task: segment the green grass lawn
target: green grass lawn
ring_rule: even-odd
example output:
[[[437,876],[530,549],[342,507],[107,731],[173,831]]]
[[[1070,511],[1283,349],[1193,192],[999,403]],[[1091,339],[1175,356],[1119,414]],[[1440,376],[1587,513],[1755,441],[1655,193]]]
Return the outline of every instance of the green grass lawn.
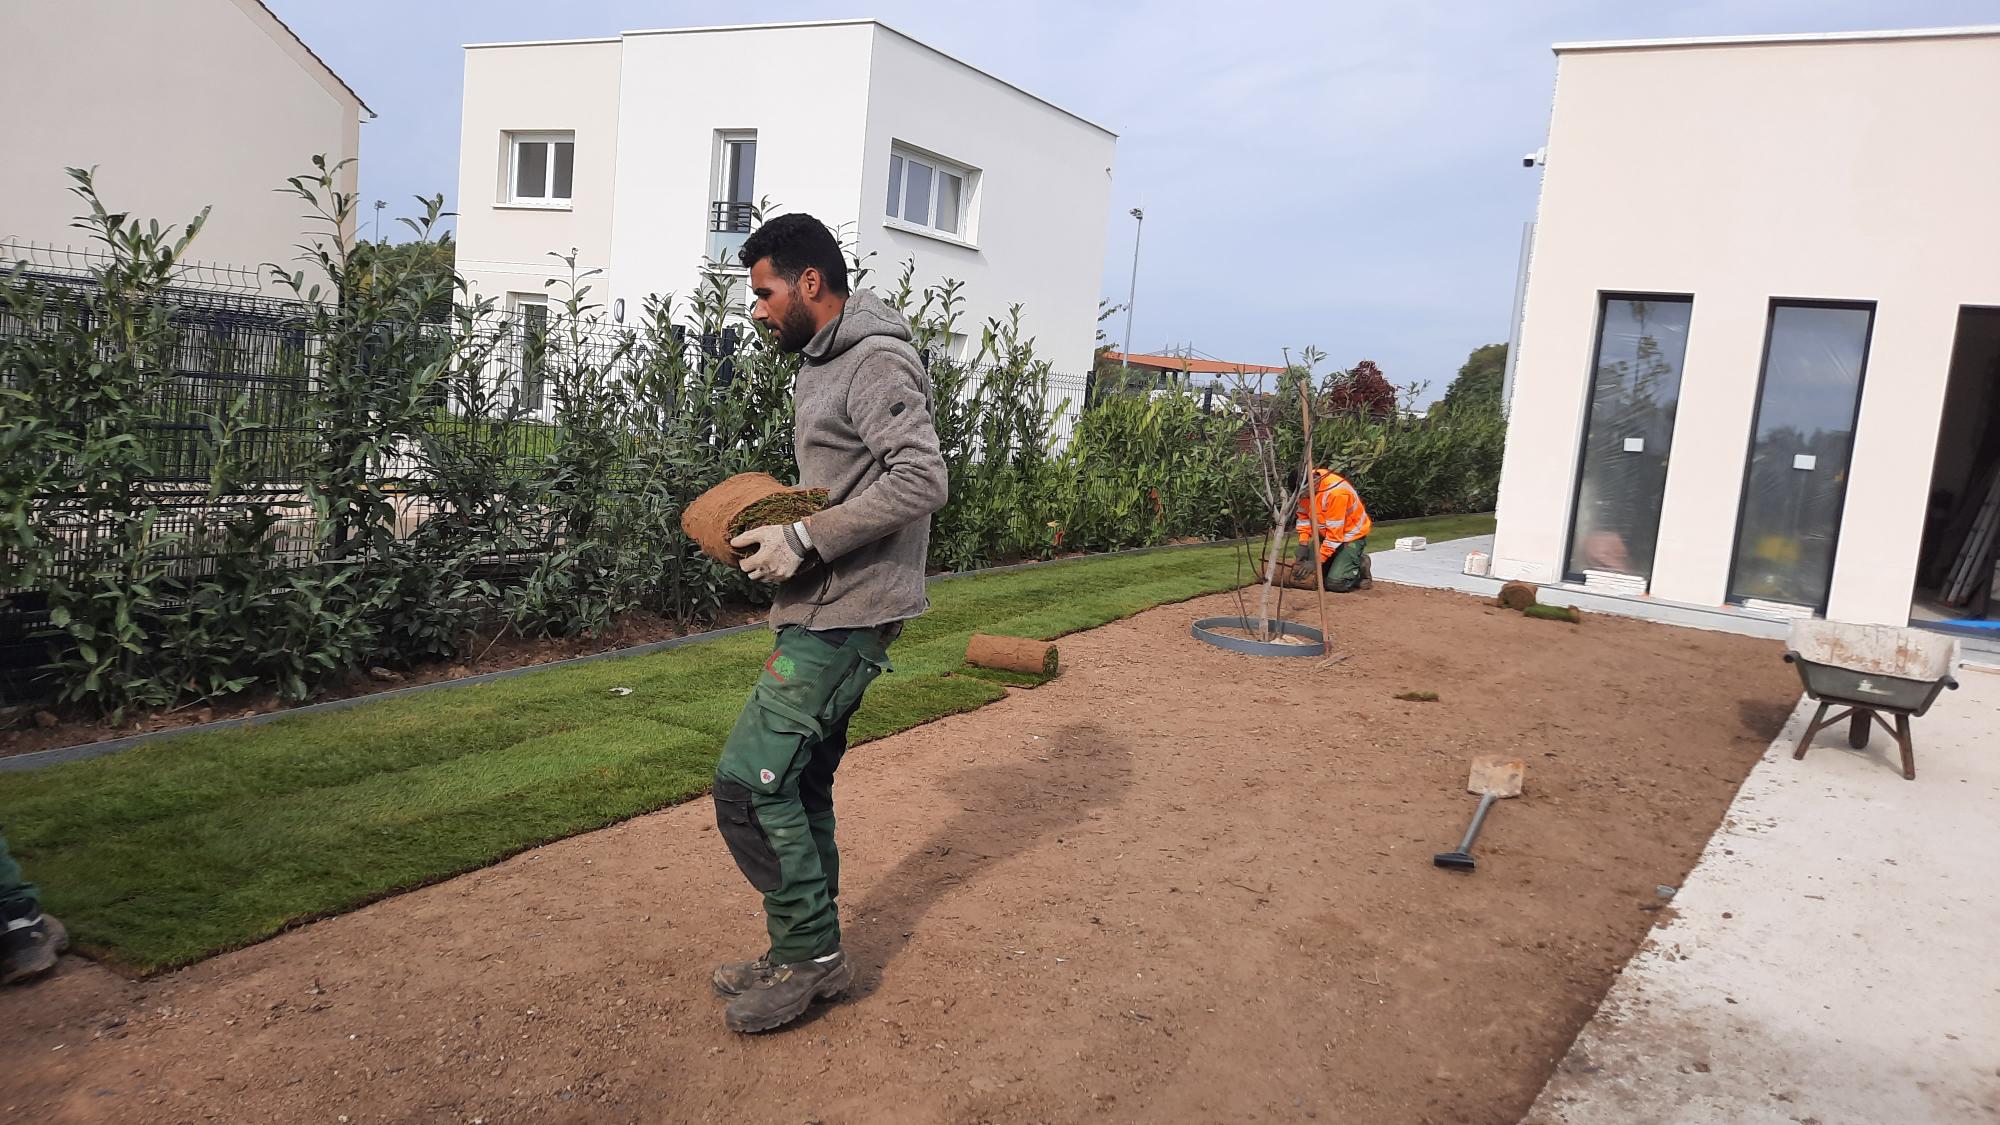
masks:
[[[640,657],[600,661],[228,732],[191,735],[96,759],[7,776],[0,786],[0,821],[16,854],[84,950],[134,970],[157,971],[262,939],[288,926],[488,864],[524,849],[688,799],[707,790],[720,744],[768,652],[768,636],[752,633]],[[934,610],[912,626],[891,652],[896,671],[873,687],[852,728],[856,740],[875,738],[993,701],[1005,690],[989,680],[957,675],[967,638],[976,630],[1048,639],[1113,621],[1150,607],[1231,588],[1237,581],[1236,548],[1220,547],[1076,561],[933,584]],[[1388,546],[1397,534],[1424,534],[1435,540],[1491,531],[1490,515],[1380,524],[1376,541]]]

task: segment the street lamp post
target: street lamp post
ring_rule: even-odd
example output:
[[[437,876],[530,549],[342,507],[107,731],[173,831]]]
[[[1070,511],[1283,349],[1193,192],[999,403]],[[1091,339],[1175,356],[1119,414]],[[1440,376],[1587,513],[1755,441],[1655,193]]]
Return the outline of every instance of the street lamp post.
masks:
[[[1137,221],[1135,228],[1134,253],[1127,307],[1127,320],[1121,364],[1121,390],[1129,378],[1129,360],[1132,337],[1133,310],[1136,299],[1136,277],[1139,258],[1140,240],[1143,230],[1144,211],[1140,208],[1134,206],[1129,212]]]
[[[373,202],[374,218],[374,244],[369,255],[370,269],[370,280],[371,288],[376,282],[379,275],[379,259],[381,250],[380,225],[381,214],[386,205],[386,201],[378,199]]]

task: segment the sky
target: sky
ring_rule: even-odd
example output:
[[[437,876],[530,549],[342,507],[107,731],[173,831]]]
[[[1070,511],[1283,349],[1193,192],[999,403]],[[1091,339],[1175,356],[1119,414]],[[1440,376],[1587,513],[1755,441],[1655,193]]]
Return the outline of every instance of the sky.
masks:
[[[2000,23],[2000,0],[1715,0],[1637,4],[1615,0],[1322,0],[1318,3],[1014,0],[1004,5],[877,0],[873,5],[795,0],[743,6],[698,0],[266,0],[379,114],[362,129],[361,197],[388,200],[387,218],[415,212],[411,197],[441,192],[455,206],[463,43],[600,36],[647,28],[860,17],[878,20],[1120,133],[1100,290],[1121,304],[1131,282],[1135,205],[1146,212],[1131,333],[1135,352],[1184,347],[1232,361],[1274,364],[1315,345],[1339,368],[1372,358],[1396,384],[1428,383],[1427,399],[1441,393],[1473,347],[1507,339],[1523,224],[1533,219],[1540,176],[1520,161],[1545,140],[1555,63],[1551,43],[1582,40],[1859,30]],[[1115,342],[1124,335],[1124,316],[1106,322]]]

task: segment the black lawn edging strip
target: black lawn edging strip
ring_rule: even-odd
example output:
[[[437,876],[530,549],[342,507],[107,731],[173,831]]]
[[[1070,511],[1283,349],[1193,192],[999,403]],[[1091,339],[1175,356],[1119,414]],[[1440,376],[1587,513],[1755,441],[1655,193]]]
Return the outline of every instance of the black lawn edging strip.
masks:
[[[430,692],[489,683],[519,675],[604,660],[640,656],[717,640],[766,627],[764,620],[649,643],[475,675],[296,706],[270,712],[99,741],[52,748],[0,758],[0,773],[22,772],[116,753],[146,744],[193,735],[245,729],[296,716],[319,714]],[[1085,562],[1100,559],[1235,545],[1262,539],[1258,537],[1156,546],[937,574],[926,577],[928,583]]]

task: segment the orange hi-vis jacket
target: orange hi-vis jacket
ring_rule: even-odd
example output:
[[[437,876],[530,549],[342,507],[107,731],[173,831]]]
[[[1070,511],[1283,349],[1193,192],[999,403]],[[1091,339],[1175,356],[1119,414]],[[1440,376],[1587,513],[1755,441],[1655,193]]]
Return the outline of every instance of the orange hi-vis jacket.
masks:
[[[1307,510],[1308,502],[1316,504],[1322,539],[1320,553],[1322,563],[1331,558],[1340,545],[1365,537],[1372,531],[1372,521],[1360,496],[1352,484],[1339,474],[1327,469],[1314,469],[1314,490],[1307,496],[1302,497],[1298,507],[1297,528],[1301,545],[1313,542],[1312,513]]]

